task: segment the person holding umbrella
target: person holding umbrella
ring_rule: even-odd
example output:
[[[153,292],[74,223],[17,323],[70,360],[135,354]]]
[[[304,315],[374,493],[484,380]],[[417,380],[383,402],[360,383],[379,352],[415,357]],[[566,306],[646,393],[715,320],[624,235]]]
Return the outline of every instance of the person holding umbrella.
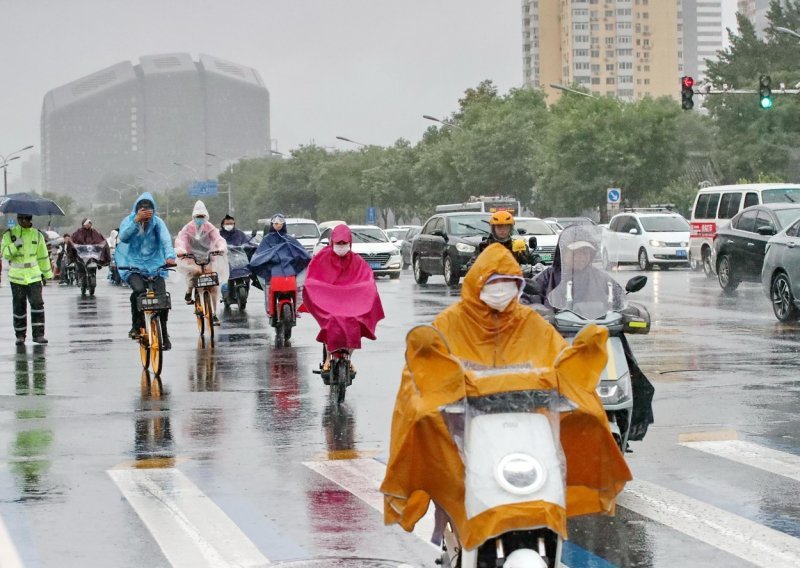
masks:
[[[12,288],[13,322],[17,345],[24,345],[27,333],[27,304],[31,306],[31,326],[33,341],[40,344],[49,343],[45,336],[45,316],[42,287],[53,275],[44,235],[32,226],[32,216],[37,215],[64,215],[63,211],[54,201],[30,194],[21,193],[10,195],[0,203],[0,213],[17,213],[17,225],[5,232],[0,243],[0,253],[9,263],[9,278]]]

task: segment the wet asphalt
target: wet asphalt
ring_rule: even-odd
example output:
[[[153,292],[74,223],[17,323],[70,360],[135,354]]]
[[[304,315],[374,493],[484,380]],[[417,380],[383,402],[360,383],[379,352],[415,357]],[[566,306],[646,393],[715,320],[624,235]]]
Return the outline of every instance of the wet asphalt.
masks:
[[[142,372],[137,346],[125,336],[130,326],[128,291],[101,280],[94,298],[82,298],[77,288],[48,285],[45,290],[48,346],[14,347],[10,292],[5,273],[0,291],[0,312],[6,315],[0,328],[0,517],[24,567],[176,566],[154,531],[158,525],[141,516],[109,471],[175,469],[271,563],[296,566],[434,566],[434,549],[417,536],[383,525],[381,515],[363,497],[309,468],[307,463],[359,459],[385,460],[388,454],[391,412],[403,362],[405,333],[414,325],[427,322],[459,296],[437,277],[418,287],[407,270],[398,281],[381,279],[378,284],[387,318],[378,325],[378,338],[353,356],[359,373],[342,406],[333,405],[319,376],[312,373],[321,358],[315,321],[306,314],[299,320],[290,346],[277,348],[263,312],[263,300],[255,289],[246,312],[220,310],[221,323],[214,347],[199,341],[192,308],[181,303],[182,291],[176,280],[168,285],[174,299],[169,325],[173,348],[166,356],[160,382]],[[629,340],[641,366],[656,387],[655,424],[627,457],[635,477],[773,531],[800,540],[800,494],[797,479],[706,453],[678,443],[683,439],[733,438],[796,457],[800,454],[800,324],[779,324],[758,284],[743,284],[735,295],[724,295],[716,282],[686,270],[651,271],[646,288],[633,297],[651,310],[652,333]],[[722,544],[621,506],[615,518],[583,518],[570,523],[571,547],[565,560],[570,566],[753,566]],[[615,275],[622,281],[640,272],[626,268]]]

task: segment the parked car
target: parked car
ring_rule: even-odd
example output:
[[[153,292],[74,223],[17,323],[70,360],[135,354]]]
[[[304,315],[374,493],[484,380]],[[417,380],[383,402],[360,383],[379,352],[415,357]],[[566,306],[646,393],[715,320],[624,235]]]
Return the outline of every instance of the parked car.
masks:
[[[390,241],[394,237],[396,240],[395,244],[398,249],[402,251],[402,246],[408,237],[411,230],[415,229],[419,230],[421,227],[418,225],[398,225],[389,229],[385,229],[386,234],[390,237]]]
[[[381,228],[371,225],[348,225],[353,235],[352,251],[363,258],[373,270],[375,276],[388,276],[392,279],[399,278],[401,270],[401,259],[400,252],[395,245]],[[313,251],[314,255],[330,243],[330,236],[334,227],[327,227],[322,233]]]
[[[411,265],[411,252],[413,240],[415,239],[420,232],[422,228],[421,226],[415,226],[414,228],[410,228],[400,247],[402,260],[402,268],[405,269]]]
[[[712,264],[717,275],[720,286],[727,292],[735,290],[742,281],[759,281],[761,278],[767,244],[771,237],[800,218],[800,203],[770,203],[750,207],[733,217],[729,225],[718,230],[714,239],[712,253]]]
[[[442,274],[449,286],[456,286],[466,271],[466,266],[483,237],[489,235],[489,213],[461,213],[438,213],[427,220],[420,233],[413,241],[411,255],[412,265],[416,283],[425,284],[431,275]]]
[[[515,220],[515,227],[517,234],[527,237],[535,236],[537,240],[537,248],[533,252],[539,255],[543,264],[552,264],[555,251],[557,246],[558,234],[555,228],[541,219],[534,217],[517,217]]]
[[[601,255],[603,263],[606,268],[621,264],[637,264],[641,270],[649,270],[654,264],[663,270],[673,266],[688,266],[688,252],[690,227],[686,219],[677,213],[663,212],[638,212],[633,210],[617,214],[611,220],[608,228],[602,232]]]
[[[788,321],[797,319],[800,312],[800,219],[792,224],[769,239],[761,273],[762,286],[765,293],[771,301],[774,314],[779,321]]]

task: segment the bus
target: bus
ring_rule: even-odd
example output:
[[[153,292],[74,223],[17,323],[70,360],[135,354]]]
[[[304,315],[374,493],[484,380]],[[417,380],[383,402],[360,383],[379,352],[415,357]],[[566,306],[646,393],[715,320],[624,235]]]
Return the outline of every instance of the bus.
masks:
[[[518,216],[522,210],[520,202],[512,197],[477,197],[463,203],[438,205],[435,208],[435,213],[460,212],[476,212],[493,213],[499,211],[509,211],[513,216]]]

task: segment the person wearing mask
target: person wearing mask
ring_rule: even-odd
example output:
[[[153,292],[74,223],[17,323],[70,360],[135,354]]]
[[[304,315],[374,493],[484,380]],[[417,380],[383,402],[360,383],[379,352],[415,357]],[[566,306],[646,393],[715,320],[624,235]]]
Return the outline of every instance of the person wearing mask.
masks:
[[[150,192],[144,192],[134,203],[131,214],[121,221],[119,229],[119,240],[115,252],[115,262],[118,267],[134,267],[146,276],[155,276],[154,287],[157,294],[162,295],[166,293],[165,279],[169,274],[162,266],[176,266],[176,256],[168,228],[161,218],[156,215],[156,203]],[[121,278],[131,289],[130,303],[131,307],[132,327],[129,333],[130,338],[138,341],[140,329],[144,327],[144,314],[137,308],[137,298],[146,291],[146,283],[142,275],[137,272],[121,269],[119,273]],[[168,310],[163,310],[160,317],[162,332],[163,350],[172,349],[167,327]]]
[[[239,246],[246,244],[251,240],[251,237],[247,236],[244,232],[236,228],[235,218],[228,214],[223,219],[221,223],[220,235],[223,237],[228,245]]]
[[[364,259],[352,252],[352,232],[346,224],[340,224],[333,229],[329,245],[318,252],[309,264],[305,285],[303,310],[310,312],[321,328],[316,340],[326,345],[329,355],[322,368],[323,376],[330,368],[330,352],[342,349],[354,350],[360,348],[362,338],[375,339],[375,330],[379,321],[385,318],[373,271]]]
[[[203,202],[198,200],[193,207],[192,220],[181,229],[175,240],[175,251],[181,260],[178,269],[186,277],[187,289],[185,300],[188,305],[194,304],[193,293],[193,278],[203,272],[203,267],[199,265],[192,259],[183,257],[188,254],[196,256],[199,260],[209,258],[211,262],[206,269],[207,272],[217,272],[219,282],[226,282],[229,274],[229,267],[226,253],[227,245],[219,230],[209,221],[209,213]],[[212,310],[216,311],[216,306],[219,302],[220,286],[215,286],[210,289],[212,300]],[[213,325],[219,325],[219,320],[215,311],[212,315]],[[221,253],[216,256],[210,253]]]
[[[222,284],[222,293],[223,297],[228,298],[228,303],[235,303],[234,299],[228,297],[228,292],[233,289],[231,284],[231,280],[242,277],[247,277],[250,273],[249,269],[245,266],[239,266],[238,259],[245,263],[245,255],[251,256],[254,247],[251,246],[247,251],[237,250],[233,251],[229,249],[229,262],[231,263],[228,281]],[[244,232],[236,228],[235,222],[235,218],[228,213],[222,220],[219,233],[226,242],[228,247],[243,247],[251,241],[251,237],[247,236]]]
[[[81,223],[81,227],[72,234],[70,239],[71,245],[68,250],[73,261],[76,255],[75,245],[102,245],[104,248],[100,260],[101,266],[107,266],[110,261],[110,251],[106,239],[100,232],[93,228],[93,223],[91,219],[85,218]],[[80,282],[85,276],[85,269],[82,263],[77,263],[78,279]]]
[[[42,287],[46,284],[46,280],[53,277],[50,259],[43,234],[37,229],[33,228],[31,215],[17,214],[17,224],[3,234],[0,248],[2,255],[9,263],[8,277],[12,289],[13,325],[17,345],[24,345],[27,333],[27,307],[30,303],[32,337],[35,343],[42,344],[49,343],[45,336],[45,314]]]

